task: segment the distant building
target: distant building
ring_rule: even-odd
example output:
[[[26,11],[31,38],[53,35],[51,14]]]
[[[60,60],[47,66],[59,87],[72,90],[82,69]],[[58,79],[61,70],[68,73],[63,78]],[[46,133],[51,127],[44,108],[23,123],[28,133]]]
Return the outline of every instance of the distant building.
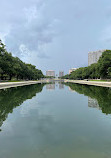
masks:
[[[77,68],[73,68],[69,70],[69,74],[70,74],[74,71],[78,69]]]
[[[98,51],[89,52],[88,55],[88,66],[90,66],[92,64],[97,63],[100,57],[104,51],[107,51],[105,50],[100,50]]]
[[[64,75],[64,71],[59,71],[59,77],[63,77]]]
[[[55,76],[55,71],[53,70],[49,70],[47,71],[46,72],[46,76],[56,77]]]

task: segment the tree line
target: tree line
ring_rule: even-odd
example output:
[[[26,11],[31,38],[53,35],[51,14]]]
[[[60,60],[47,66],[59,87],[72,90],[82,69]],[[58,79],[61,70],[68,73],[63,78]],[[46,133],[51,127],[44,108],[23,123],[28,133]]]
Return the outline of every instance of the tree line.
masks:
[[[111,79],[111,50],[107,50],[103,52],[102,55],[99,59],[97,63],[91,64],[91,65],[87,67],[83,67],[79,68],[75,71],[73,71],[69,76],[68,74],[62,77],[64,79],[75,79],[73,80],[80,79]]]
[[[36,80],[44,77],[44,76],[41,70],[36,69],[36,66],[29,64],[27,64],[22,61],[17,57],[13,57],[12,54],[7,51],[4,44],[3,44],[1,40],[0,41],[0,79],[3,80],[11,80],[12,78],[16,78],[18,80]]]

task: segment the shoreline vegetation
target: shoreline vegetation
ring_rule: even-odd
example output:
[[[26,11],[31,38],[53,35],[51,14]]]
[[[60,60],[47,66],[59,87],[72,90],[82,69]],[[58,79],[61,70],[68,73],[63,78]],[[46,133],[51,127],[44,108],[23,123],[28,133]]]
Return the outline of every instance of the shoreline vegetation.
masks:
[[[72,74],[68,74],[62,77],[62,79],[66,79],[79,80],[84,80],[86,79],[91,80],[95,80],[99,81],[104,80],[108,81],[106,80],[111,80],[111,50],[107,50],[105,51],[104,51],[102,55],[99,59],[97,63],[91,64],[91,65],[87,67],[83,67],[79,68],[71,73]]]
[[[6,81],[10,81],[12,80],[14,82],[24,80],[38,80],[42,78],[44,78],[44,76],[41,70],[37,69],[36,66],[35,66],[31,64],[27,64],[19,59],[18,57],[13,57],[11,53],[6,50],[5,46],[0,39],[0,80],[1,82],[5,80]]]

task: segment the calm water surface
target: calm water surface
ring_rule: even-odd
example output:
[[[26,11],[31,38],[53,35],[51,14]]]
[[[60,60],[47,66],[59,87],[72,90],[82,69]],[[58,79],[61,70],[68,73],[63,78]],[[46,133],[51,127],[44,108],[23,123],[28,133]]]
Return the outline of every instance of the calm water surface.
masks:
[[[29,86],[14,88],[0,91],[0,158],[111,158],[111,89],[107,88],[89,86],[85,86],[74,84],[69,84],[65,85],[56,83],[54,84],[49,84],[45,85],[41,84]]]

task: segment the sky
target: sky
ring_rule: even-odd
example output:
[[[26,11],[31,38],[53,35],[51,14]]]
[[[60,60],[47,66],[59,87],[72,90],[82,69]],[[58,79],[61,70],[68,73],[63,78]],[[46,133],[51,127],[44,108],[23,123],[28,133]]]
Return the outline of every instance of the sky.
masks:
[[[13,55],[18,57],[25,62],[33,64],[45,74],[46,70],[55,70],[57,74],[63,70],[67,74],[70,68],[76,68],[86,66],[88,65],[88,51],[94,51],[104,49],[111,49],[111,0],[21,0],[17,1],[13,0],[0,0],[0,38],[6,45],[7,50],[13,54]]]

